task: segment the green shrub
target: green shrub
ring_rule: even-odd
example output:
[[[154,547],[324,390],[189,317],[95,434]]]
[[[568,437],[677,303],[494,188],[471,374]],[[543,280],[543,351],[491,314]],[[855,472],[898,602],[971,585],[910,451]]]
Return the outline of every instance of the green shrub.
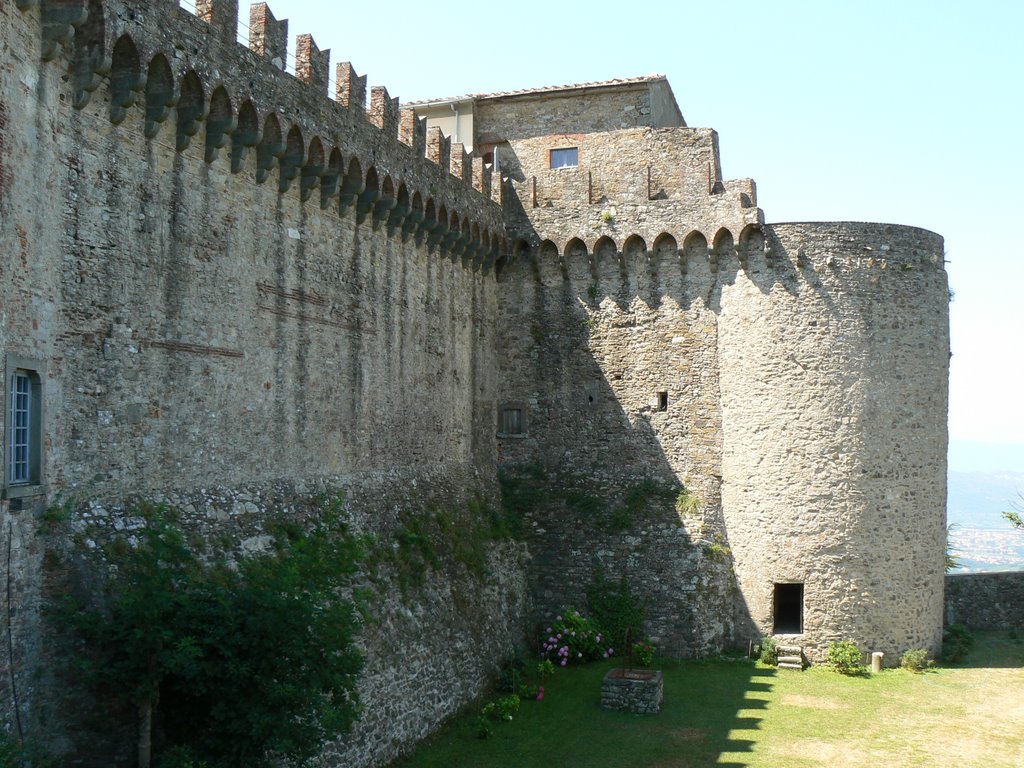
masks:
[[[653,666],[655,650],[655,647],[647,643],[638,642],[633,645],[632,650],[633,655],[641,666],[647,668]]]
[[[681,518],[697,516],[700,511],[700,502],[698,497],[684,487],[677,495],[675,504],[677,512]]]
[[[632,630],[632,640],[639,640],[645,618],[646,608],[644,602],[634,595],[628,581],[624,578],[614,581],[607,579],[602,569],[598,568],[586,590],[588,607],[604,637],[604,642],[613,648],[626,649],[626,634]]]
[[[931,667],[933,663],[929,657],[929,652],[925,649],[909,649],[902,654],[901,659],[901,667],[912,672],[919,673]]]
[[[595,621],[574,610],[568,610],[562,615],[556,616],[555,620],[548,626],[542,639],[542,654],[549,659],[561,666],[567,666],[570,661],[574,663],[608,657],[614,652],[614,646],[609,646]]]
[[[866,668],[863,662],[863,654],[853,641],[834,642],[830,643],[827,652],[827,663],[836,671],[845,675],[860,675],[866,673]]]
[[[58,764],[56,758],[37,745],[30,742],[20,743],[11,735],[0,729],[0,768],[57,768]]]
[[[493,735],[493,729],[491,720],[487,717],[481,714],[476,721],[476,736],[478,739],[485,740],[491,738]]]
[[[524,678],[526,668],[526,664],[525,660],[517,656],[505,660],[502,666],[497,685],[497,690],[509,693],[513,693],[517,692]]]
[[[952,624],[945,629],[943,639],[942,662],[946,664],[954,664],[963,661],[973,644],[974,640],[973,634],[962,624]]]
[[[771,666],[777,666],[779,657],[778,642],[771,637],[767,637],[762,640],[760,650],[760,661],[765,664]]]
[[[345,733],[358,715],[357,681],[363,662],[354,642],[357,625],[353,603],[340,598],[363,556],[362,542],[348,533],[333,503],[319,510],[320,518],[307,530],[281,528],[273,551],[230,559],[223,557],[200,558],[189,547],[171,509],[139,504],[130,514],[146,522],[141,529],[94,537],[106,564],[101,595],[87,603],[65,598],[50,612],[59,629],[73,637],[78,649],[75,661],[86,682],[103,694],[131,705],[159,709],[169,765],[202,765],[202,760],[218,768],[253,768],[267,764],[271,753],[297,761],[315,755],[322,742]]]
[[[490,702],[483,707],[481,711],[482,716],[493,721],[511,721],[516,713],[518,713],[520,705],[520,699],[518,695],[508,695]]]

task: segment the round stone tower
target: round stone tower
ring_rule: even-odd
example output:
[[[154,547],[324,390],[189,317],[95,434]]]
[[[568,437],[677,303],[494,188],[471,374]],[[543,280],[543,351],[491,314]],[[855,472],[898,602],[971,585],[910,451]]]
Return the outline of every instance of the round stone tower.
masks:
[[[858,223],[793,223],[765,227],[764,264],[749,256],[746,271],[722,286],[719,337],[723,443],[721,500],[738,583],[755,631],[802,646],[809,660],[822,660],[830,641],[851,639],[864,651],[883,651],[890,665],[909,647],[937,651],[941,641],[944,573],[948,374],[948,292],[941,236],[911,227]]]

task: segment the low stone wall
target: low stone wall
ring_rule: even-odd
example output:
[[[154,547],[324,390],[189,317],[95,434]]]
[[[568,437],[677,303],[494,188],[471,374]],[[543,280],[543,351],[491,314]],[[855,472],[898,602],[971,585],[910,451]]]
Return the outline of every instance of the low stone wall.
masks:
[[[664,696],[663,674],[659,671],[635,670],[625,670],[617,668],[609,671],[603,679],[601,691],[601,709],[626,711],[641,714],[659,714]]]
[[[1024,571],[974,574],[954,574],[945,576],[945,619],[947,624],[960,623],[973,629],[994,630],[1017,628],[1024,628]]]

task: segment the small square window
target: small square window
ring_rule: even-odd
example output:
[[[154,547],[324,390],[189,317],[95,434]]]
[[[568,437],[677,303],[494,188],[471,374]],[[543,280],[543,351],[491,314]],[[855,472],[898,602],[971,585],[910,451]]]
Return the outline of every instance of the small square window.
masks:
[[[578,147],[572,147],[570,148],[560,148],[550,150],[550,168],[554,169],[578,167]]]
[[[500,412],[499,429],[499,433],[506,435],[520,435],[524,434],[523,423],[523,413],[521,408],[514,407],[502,408]]]
[[[668,409],[668,405],[669,399],[667,391],[659,391],[657,394],[657,412],[666,412]]]

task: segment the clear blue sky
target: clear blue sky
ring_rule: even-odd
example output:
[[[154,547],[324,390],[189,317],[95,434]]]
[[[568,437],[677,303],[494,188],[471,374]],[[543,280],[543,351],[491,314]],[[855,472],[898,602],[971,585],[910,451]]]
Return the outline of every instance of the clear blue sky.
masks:
[[[1024,353],[1024,253],[1016,231],[1022,220],[1019,193],[1024,180],[1024,3],[1013,0],[948,1],[874,0],[863,2],[715,2],[636,3],[633,16],[622,3],[521,0],[510,4],[331,3],[320,0],[269,0],[276,17],[290,19],[290,36],[311,31],[321,48],[332,48],[332,63],[346,60],[402,101],[660,73],[667,74],[688,124],[718,129],[726,178],[754,177],[767,221],[862,220],[921,226],[945,235],[950,283],[953,290],[950,431],[952,440],[1024,444]]]

